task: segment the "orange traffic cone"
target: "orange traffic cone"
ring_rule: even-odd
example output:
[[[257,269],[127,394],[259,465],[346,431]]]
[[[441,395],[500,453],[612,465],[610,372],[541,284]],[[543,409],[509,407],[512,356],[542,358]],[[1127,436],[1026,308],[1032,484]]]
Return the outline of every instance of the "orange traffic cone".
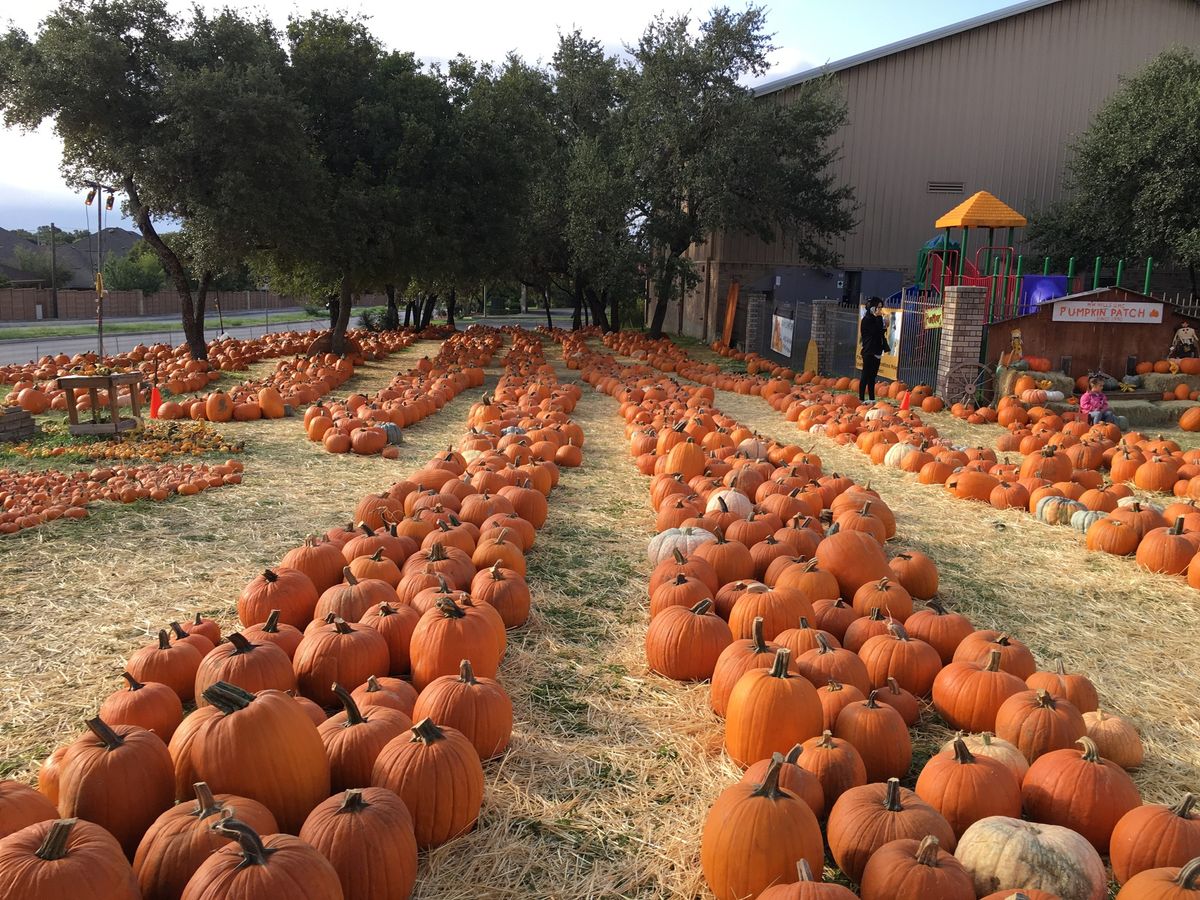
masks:
[[[150,401],[150,419],[157,419],[160,406],[163,404],[161,393],[157,385],[152,386]]]
[[[911,395],[909,391],[903,391],[900,397],[900,405],[899,407],[902,411],[910,409],[910,405]]]

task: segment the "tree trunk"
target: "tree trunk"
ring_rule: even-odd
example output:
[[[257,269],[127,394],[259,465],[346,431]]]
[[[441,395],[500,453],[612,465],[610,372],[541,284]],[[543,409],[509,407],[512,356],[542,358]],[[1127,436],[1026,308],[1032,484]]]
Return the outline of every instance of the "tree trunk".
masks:
[[[337,317],[331,331],[331,352],[339,356],[344,355],[346,348],[345,338],[350,316],[352,304],[351,284],[349,274],[345,273],[342,278],[340,286],[340,293],[337,303]]]
[[[456,311],[457,299],[456,288],[452,287],[449,293],[447,304],[447,325],[451,328],[456,330],[455,315]]]
[[[207,273],[201,284],[199,302],[194,304],[193,296],[187,273],[177,255],[163,240],[152,223],[150,211],[141,201],[139,193],[132,178],[127,176],[122,182],[135,223],[144,240],[155,252],[175,287],[180,299],[182,324],[186,340],[193,358],[197,360],[207,359],[207,348],[204,336],[204,298],[212,273]]]
[[[620,306],[619,294],[615,292],[610,293],[607,289],[603,292],[603,295],[610,305],[609,319],[612,333],[621,331]]]
[[[331,330],[336,328],[336,324],[339,317],[339,299],[337,294],[330,294],[327,298],[327,306],[329,311],[330,325]]]
[[[396,298],[396,289],[394,284],[385,284],[385,291],[387,298],[387,310],[385,318],[385,330],[396,330],[399,326],[399,311]]]
[[[405,310],[403,326],[405,328],[410,327],[412,320],[414,309],[414,303],[410,300],[405,300]]]
[[[543,288],[543,300],[547,321],[547,327],[552,330],[554,326],[551,310],[550,295],[549,286]]]
[[[583,294],[582,279],[577,275],[574,281],[573,302],[572,331],[578,331],[583,327],[582,322],[582,315],[584,298]]]
[[[602,329],[606,333],[611,330],[607,317],[604,299],[592,288],[586,289],[586,296],[588,303],[588,308],[591,314],[591,321]]]
[[[668,305],[674,280],[670,264],[664,259],[657,286],[654,313],[652,319],[649,339],[660,339],[663,335],[663,328]]]
[[[524,283],[521,284],[520,303],[521,313],[529,313],[528,294],[528,286]]]
[[[438,293],[430,293],[425,300],[425,305],[421,317],[421,329],[429,328],[437,303],[438,297]]]

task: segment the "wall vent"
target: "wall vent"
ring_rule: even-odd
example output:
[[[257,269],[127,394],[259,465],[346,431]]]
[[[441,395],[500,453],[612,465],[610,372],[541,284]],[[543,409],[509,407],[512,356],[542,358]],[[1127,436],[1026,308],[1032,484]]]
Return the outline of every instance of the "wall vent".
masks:
[[[964,192],[964,183],[960,181],[929,181],[927,184],[927,193],[942,194],[960,194]]]

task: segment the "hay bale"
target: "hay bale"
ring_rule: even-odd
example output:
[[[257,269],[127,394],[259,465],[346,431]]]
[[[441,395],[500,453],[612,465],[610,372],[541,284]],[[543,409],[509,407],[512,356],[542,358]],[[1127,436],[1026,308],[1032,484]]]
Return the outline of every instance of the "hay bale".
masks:
[[[1143,389],[1161,392],[1174,389],[1181,381],[1189,386],[1189,390],[1200,390],[1200,376],[1191,376],[1180,373],[1176,374],[1166,374],[1150,373],[1143,376]]]
[[[1060,372],[1039,373],[1023,370],[1018,370],[1007,367],[998,367],[996,378],[996,388],[997,396],[1004,396],[1014,393],[1013,386],[1018,378],[1025,375],[1029,375],[1038,381],[1050,381],[1051,385],[1047,390],[1059,390],[1069,397],[1074,391],[1074,382],[1070,377]]]

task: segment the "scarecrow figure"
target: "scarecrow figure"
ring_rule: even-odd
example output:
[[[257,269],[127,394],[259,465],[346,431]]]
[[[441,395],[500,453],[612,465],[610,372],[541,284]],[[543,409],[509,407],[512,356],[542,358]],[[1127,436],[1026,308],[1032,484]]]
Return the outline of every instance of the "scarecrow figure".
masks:
[[[1175,332],[1171,347],[1168,353],[1168,359],[1194,358],[1197,356],[1197,347],[1200,342],[1200,337],[1189,322],[1184,320],[1182,325]]]
[[[1020,328],[1012,329],[1010,348],[1001,354],[1000,360],[1000,364],[1004,366],[1009,366],[1018,361],[1023,357],[1023,342]]]

